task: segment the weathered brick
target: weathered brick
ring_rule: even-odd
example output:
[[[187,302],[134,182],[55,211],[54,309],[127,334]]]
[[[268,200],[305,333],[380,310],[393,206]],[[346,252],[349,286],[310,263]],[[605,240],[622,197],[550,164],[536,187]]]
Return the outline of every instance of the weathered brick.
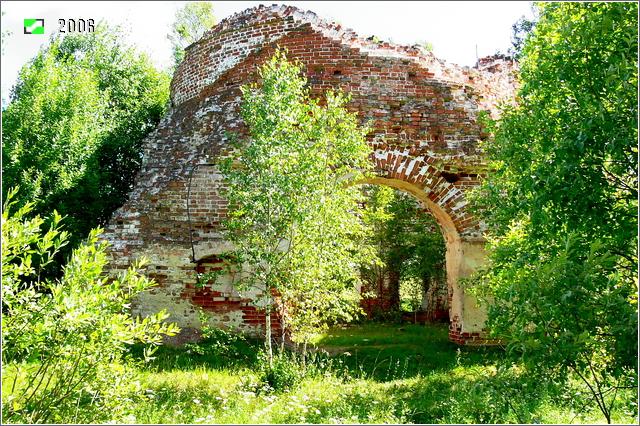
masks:
[[[152,261],[149,271],[162,288],[140,296],[135,306],[136,312],[146,314],[165,306],[173,319],[186,329],[201,327],[196,311],[184,304],[201,305],[211,314],[211,324],[256,333],[264,333],[264,316],[243,320],[244,312],[257,312],[241,303],[230,276],[208,286],[207,295],[195,287],[197,274],[220,269],[220,265],[206,260],[229,249],[229,244],[222,240],[219,227],[227,212],[227,203],[219,196],[223,186],[219,171],[210,165],[228,150],[228,130],[246,136],[247,131],[239,115],[240,86],[257,80],[257,68],[270,58],[277,46],[288,48],[288,57],[302,62],[313,95],[320,97],[328,88],[339,88],[352,93],[348,109],[372,127],[367,137],[373,151],[371,157],[377,176],[393,184],[424,195],[426,206],[439,211],[435,218],[451,222],[448,231],[461,241],[482,239],[482,225],[467,211],[465,193],[479,182],[484,172],[483,156],[477,142],[485,136],[477,121],[478,111],[486,110],[495,117],[497,103],[513,96],[517,65],[509,59],[498,57],[480,59],[477,67],[471,68],[450,64],[417,47],[374,42],[358,36],[352,31],[291,6],[260,6],[234,15],[222,21],[189,47],[171,82],[171,109],[145,141],[143,163],[127,202],[114,213],[103,237],[111,243],[111,270],[125,270],[134,259],[144,255]],[[449,297],[439,296],[451,308],[454,299],[466,296],[449,290]],[[446,170],[459,176],[459,181],[450,184],[440,173]],[[258,293],[253,291],[240,295],[244,304]],[[451,314],[451,324],[457,327],[462,320]],[[451,340],[465,339],[454,332]]]

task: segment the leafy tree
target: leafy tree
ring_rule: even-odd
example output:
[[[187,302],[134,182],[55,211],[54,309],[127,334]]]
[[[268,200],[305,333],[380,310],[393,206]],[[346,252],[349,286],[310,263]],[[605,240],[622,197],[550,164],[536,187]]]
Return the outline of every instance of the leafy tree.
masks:
[[[587,392],[609,422],[621,388],[637,387],[637,163],[638,124],[637,119],[637,3],[550,3],[540,6],[540,19],[524,45],[521,62],[521,83],[516,106],[506,107],[500,120],[493,129],[495,137],[485,146],[494,170],[475,197],[475,203],[492,229],[491,268],[480,277],[481,289],[494,301],[489,310],[489,325],[494,335],[507,341],[507,354],[524,361],[530,370],[562,384],[570,376],[582,380]]]
[[[386,239],[387,233],[386,231],[388,222],[394,217],[388,210],[394,199],[395,194],[392,188],[384,186],[370,185],[364,185],[363,190],[366,196],[366,202],[364,210],[363,219],[372,232],[371,239],[374,246],[378,254],[378,258],[372,262],[361,265],[363,279],[365,286],[363,294],[367,297],[371,297],[382,298],[385,285],[385,281],[390,274],[388,272],[389,264],[384,261],[385,257]],[[395,292],[393,287],[387,296],[392,305],[396,304],[395,309],[399,308],[399,288]],[[397,272],[395,276],[400,275]]]
[[[122,44],[120,32],[100,24],[93,34],[71,34],[53,39],[21,72],[10,102],[2,117],[3,133],[3,162],[4,196],[7,188],[21,185],[18,203],[34,201],[33,212],[43,214],[56,209],[66,217],[73,245],[84,238],[93,227],[105,224],[113,211],[124,203],[141,163],[142,140],[163,115],[168,99],[168,76],[156,70],[147,57]]]
[[[74,63],[62,68],[57,63],[54,51],[58,50],[55,43],[46,54],[38,55],[30,65],[24,67],[20,75],[21,82],[14,90],[13,99],[3,115],[3,176],[6,189],[21,183],[23,188],[19,200],[24,203],[28,200],[38,200],[37,210],[51,210],[49,205],[51,198],[73,187],[85,173],[87,159],[97,148],[105,122],[107,103],[99,94],[95,71],[86,69]]]
[[[409,277],[400,280],[399,286],[400,300],[400,310],[404,312],[414,312],[414,323],[417,323],[417,313],[423,305],[425,294],[424,286],[422,282],[414,277]]]
[[[172,26],[172,30],[168,37],[172,44],[174,63],[174,67],[178,66],[184,58],[186,48],[193,43],[197,41],[203,36],[206,31],[210,29],[216,24],[216,20],[213,14],[213,7],[211,2],[188,2],[185,6],[177,11],[175,16],[175,20]]]
[[[512,45],[509,50],[509,54],[516,59],[519,60],[521,56],[522,51],[526,38],[531,34],[536,23],[537,18],[532,19],[528,19],[524,16],[523,16],[516,21],[512,26]]]
[[[388,223],[386,239],[391,243],[388,253],[389,263],[400,266],[400,279],[409,281],[413,279],[422,285],[423,292],[427,291],[432,284],[445,279],[445,248],[443,236],[436,221],[430,214],[426,213],[417,200],[408,194],[396,190],[395,197],[395,202],[388,207],[394,218]]]
[[[98,242],[99,230],[92,231],[85,244],[75,249],[60,280],[52,281],[41,278],[41,270],[67,242],[68,234],[61,230],[61,217],[54,213],[47,231],[41,231],[45,221],[39,215],[33,216],[31,202],[14,211],[14,191],[8,193],[2,216],[2,379],[7,386],[3,389],[3,417],[5,421],[21,423],[44,423],[76,421],[90,423],[97,419],[108,420],[118,409],[131,391],[131,372],[125,364],[126,345],[138,341],[147,344],[146,355],[150,355],[151,346],[160,344],[163,335],[174,335],[178,330],[175,325],[161,322],[169,316],[164,312],[143,319],[130,317],[129,302],[135,294],[154,285],[138,272],[141,263],[134,265],[122,276],[112,280],[103,273],[107,260],[104,242]]]
[[[333,318],[349,318],[357,308],[358,257],[372,253],[363,245],[366,229],[357,214],[360,193],[355,183],[367,168],[369,148],[364,137],[365,131],[359,128],[356,116],[345,109],[348,97],[338,92],[327,92],[324,106],[311,97],[305,79],[300,75],[302,66],[287,61],[283,52],[278,51],[260,70],[261,84],[244,87],[241,113],[249,131],[249,137],[236,142],[236,151],[220,165],[228,188],[229,213],[225,228],[227,238],[235,244],[234,258],[243,268],[243,274],[237,283],[239,287],[259,289],[261,293],[255,302],[266,311],[265,345],[271,361],[271,318],[275,298],[279,298],[294,341],[308,342],[311,334]]]

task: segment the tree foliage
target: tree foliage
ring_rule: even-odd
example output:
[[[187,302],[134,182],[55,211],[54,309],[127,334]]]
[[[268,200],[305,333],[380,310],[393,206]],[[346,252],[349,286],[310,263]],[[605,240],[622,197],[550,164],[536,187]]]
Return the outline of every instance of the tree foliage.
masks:
[[[444,240],[435,219],[423,209],[414,197],[398,190],[382,186],[372,186],[367,188],[368,196],[364,219],[372,229],[372,243],[376,248],[381,263],[377,264],[364,265],[364,274],[370,288],[375,288],[377,282],[386,278],[389,282],[389,297],[392,309],[400,310],[400,287],[403,282],[409,293],[414,293],[412,304],[416,308],[422,303],[422,296],[418,299],[417,294],[423,295],[435,281],[442,281],[445,277],[445,249]]]
[[[16,201],[22,204],[33,200],[34,213],[47,214],[54,209],[66,216],[73,244],[85,237],[92,228],[106,223],[112,212],[124,203],[141,161],[142,140],[158,122],[165,110],[168,99],[168,76],[156,70],[147,57],[122,44],[120,31],[100,25],[93,34],[72,34],[55,38],[29,63],[21,70],[11,101],[2,115],[3,135],[3,196],[9,187],[20,185],[22,189]]]
[[[356,287],[359,277],[357,265],[363,256],[372,255],[365,243],[366,229],[358,214],[359,189],[355,184],[367,169],[369,148],[364,138],[365,130],[359,128],[356,116],[344,109],[349,97],[339,92],[327,92],[324,105],[311,97],[299,64],[288,62],[282,51],[277,52],[260,70],[261,84],[244,87],[241,113],[249,131],[249,138],[237,141],[236,150],[221,166],[228,187],[229,213],[225,227],[227,238],[235,244],[234,258],[243,266],[244,273],[236,284],[243,288],[259,288],[262,294],[255,301],[267,312],[266,343],[270,352],[270,314],[274,304],[274,296],[280,300],[282,315],[294,341],[307,342],[313,334],[335,318],[349,319],[358,308]]]
[[[517,60],[520,60],[522,52],[526,39],[532,32],[537,20],[537,16],[532,19],[528,19],[524,16],[522,16],[512,26],[512,35],[511,39],[512,45],[509,50],[509,54]],[[534,5],[534,11],[538,11],[537,10]]]
[[[75,249],[60,280],[52,281],[42,278],[41,271],[67,242],[68,234],[61,230],[61,217],[54,213],[47,230],[43,232],[44,219],[31,213],[32,203],[27,203],[15,211],[13,197],[16,191],[10,191],[2,213],[2,348],[3,376],[3,417],[5,421],[21,423],[48,423],[76,421],[90,423],[98,419],[108,420],[116,414],[123,400],[134,389],[129,381],[131,372],[125,362],[126,345],[138,341],[151,345],[159,345],[163,335],[173,335],[178,331],[175,325],[161,322],[169,316],[164,312],[142,319],[132,317],[129,310],[131,297],[154,284],[138,273],[139,264],[134,265],[122,276],[111,279],[102,272],[107,262],[104,242],[98,242],[99,229],[92,231],[84,244]],[[12,383],[7,383],[5,373],[13,378]]]
[[[540,19],[524,45],[521,61],[521,83],[516,106],[506,108],[493,130],[495,137],[486,146],[494,171],[476,195],[475,202],[493,231],[491,267],[481,278],[482,288],[494,301],[489,312],[489,325],[495,335],[508,341],[508,353],[525,361],[528,366],[558,381],[567,378],[570,373],[583,381],[592,400],[610,421],[619,388],[637,385],[637,160],[637,40],[637,3],[550,3],[540,6]]]
[[[186,48],[193,43],[197,41],[203,36],[206,31],[210,29],[216,24],[216,20],[213,14],[213,6],[211,2],[189,2],[182,8],[177,11],[175,16],[175,20],[172,26],[172,30],[168,37],[171,42],[172,46],[174,61],[174,67],[178,66],[184,58]]]

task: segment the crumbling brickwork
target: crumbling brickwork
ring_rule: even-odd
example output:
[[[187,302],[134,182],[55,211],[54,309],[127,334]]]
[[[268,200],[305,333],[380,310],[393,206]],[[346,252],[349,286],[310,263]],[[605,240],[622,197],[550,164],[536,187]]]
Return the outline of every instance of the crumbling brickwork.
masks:
[[[145,256],[151,261],[147,271],[160,285],[138,297],[136,308],[142,314],[165,308],[171,313],[171,319],[187,330],[200,328],[196,306],[206,309],[212,324],[256,333],[264,325],[264,316],[249,303],[256,293],[240,293],[232,286],[232,277],[202,289],[196,288],[196,273],[218,268],[216,256],[230,247],[218,232],[227,207],[220,195],[221,176],[215,166],[216,159],[228,148],[228,132],[245,132],[239,113],[240,87],[257,79],[256,69],[272,55],[277,46],[288,49],[288,58],[301,60],[313,94],[321,98],[325,90],[339,88],[352,95],[348,106],[371,130],[368,136],[378,177],[370,182],[392,186],[414,194],[439,221],[447,242],[447,265],[452,340],[465,343],[464,334],[481,336],[483,315],[458,285],[459,278],[467,275],[482,262],[482,224],[468,212],[465,191],[477,184],[485,168],[478,142],[484,138],[477,116],[483,109],[495,116],[497,101],[513,97],[515,63],[502,57],[481,60],[477,69],[447,64],[422,49],[377,42],[290,6],[259,7],[228,17],[189,47],[171,82],[171,110],[145,142],[143,165],[127,203],[115,212],[104,235],[111,244],[111,267],[115,270],[126,268],[136,257]]]

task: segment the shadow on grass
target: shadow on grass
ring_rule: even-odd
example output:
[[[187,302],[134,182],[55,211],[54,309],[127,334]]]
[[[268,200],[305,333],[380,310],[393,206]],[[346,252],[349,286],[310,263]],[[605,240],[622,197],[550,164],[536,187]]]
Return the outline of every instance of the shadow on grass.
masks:
[[[435,372],[444,372],[460,366],[470,367],[491,364],[501,355],[501,349],[493,347],[461,347],[449,341],[447,326],[439,324],[421,325],[367,324],[333,329],[317,343],[320,348],[332,354],[334,358],[341,359],[343,364],[354,377],[371,379],[380,382],[423,376]]]
[[[208,337],[197,343],[190,343],[180,347],[160,346],[154,354],[154,359],[147,365],[147,369],[154,371],[170,371],[175,370],[188,371],[203,368],[214,369],[255,368],[258,362],[260,350],[263,346],[263,341],[220,330]],[[137,360],[143,360],[143,347],[139,345],[134,345],[129,348],[131,356]]]
[[[544,383],[533,383],[525,377],[513,371],[508,371],[496,374],[490,373],[484,368],[458,368],[451,374],[436,374],[415,380],[401,382],[395,387],[397,395],[402,397],[411,414],[410,421],[414,423],[474,423],[478,424],[499,423],[518,423],[522,424],[541,423],[545,421],[543,417],[545,410],[552,405],[558,406],[558,401],[552,402]]]
[[[447,371],[459,366],[470,367],[491,364],[500,354],[501,350],[491,347],[461,347],[449,341],[446,325],[401,325],[369,323],[364,325],[346,326],[333,328],[317,342],[316,352],[310,358],[321,368],[329,368],[339,375],[385,382]],[[262,341],[220,330],[198,343],[187,344],[181,347],[160,346],[154,355],[155,359],[146,367],[151,370],[158,371],[180,370],[185,371],[201,368],[219,369],[238,368],[255,369],[259,363],[259,355],[263,345]],[[137,345],[130,348],[130,352],[134,359],[143,359],[142,347]]]
[[[448,341],[446,326],[426,325],[365,324],[331,329],[318,343],[316,351],[310,355],[305,376],[316,384],[320,396],[305,411],[305,422],[326,423],[341,419],[363,423],[375,422],[450,423],[530,423],[541,420],[532,416],[545,401],[545,393],[534,387],[525,388],[517,375],[494,376],[492,366],[501,355],[501,349],[489,347],[460,347]],[[183,415],[161,421],[190,422],[207,410],[192,406],[195,399],[202,400],[209,410],[217,410],[223,390],[246,388],[235,372],[246,369],[257,373],[263,366],[260,355],[263,342],[224,332],[217,333],[199,343],[178,348],[159,347],[155,360],[144,369],[153,372],[171,372],[170,376],[156,375],[152,386],[156,393],[139,415],[139,421],[159,422],[158,413],[179,406]],[[276,405],[271,422],[297,423],[301,421],[300,412],[286,408]],[[275,391],[282,398],[304,390],[304,383],[291,388],[290,393]],[[142,358],[141,347],[132,347],[131,352],[134,357]],[[218,370],[215,380],[205,378],[208,370]],[[239,396],[228,401],[230,411],[239,401]],[[295,363],[286,368],[300,369],[299,364]],[[203,383],[209,383],[208,389],[202,389]],[[256,410],[247,406],[241,410]]]

